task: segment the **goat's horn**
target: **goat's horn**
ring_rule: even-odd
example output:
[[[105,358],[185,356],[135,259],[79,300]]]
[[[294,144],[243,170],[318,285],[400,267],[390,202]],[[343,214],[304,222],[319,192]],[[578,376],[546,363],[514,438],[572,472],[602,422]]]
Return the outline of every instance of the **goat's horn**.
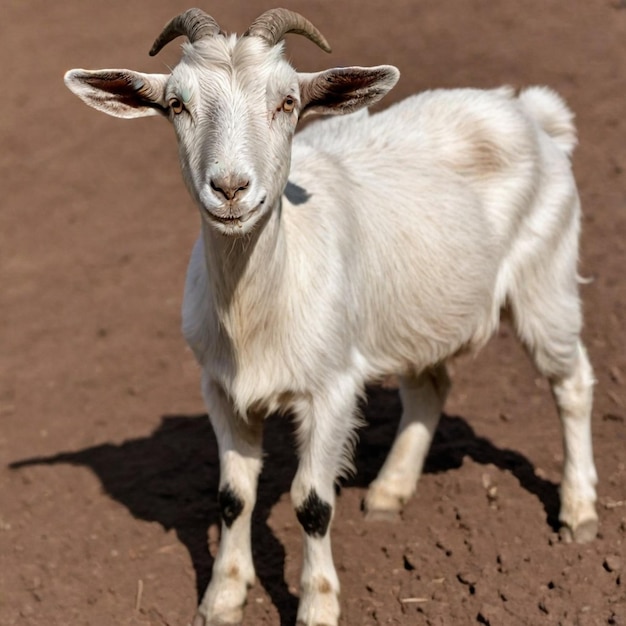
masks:
[[[156,55],[164,46],[177,37],[182,35],[187,36],[190,42],[193,43],[201,39],[217,35],[221,33],[221,29],[215,19],[200,9],[196,8],[192,8],[177,16],[172,19],[166,24],[161,33],[155,41],[149,53],[152,56]]]
[[[255,19],[244,35],[245,36],[257,36],[266,40],[272,47],[282,40],[285,34],[292,33],[303,35],[316,44],[326,52],[331,52],[330,46],[325,38],[315,26],[300,14],[283,8],[276,8],[265,12]]]

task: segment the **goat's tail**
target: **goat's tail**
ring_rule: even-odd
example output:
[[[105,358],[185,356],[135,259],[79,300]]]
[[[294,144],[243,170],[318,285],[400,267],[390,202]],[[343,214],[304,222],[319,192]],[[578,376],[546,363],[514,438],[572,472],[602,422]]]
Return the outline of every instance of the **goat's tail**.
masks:
[[[520,93],[519,98],[527,112],[537,121],[544,130],[569,157],[577,144],[577,135],[575,126],[573,122],[574,115],[559,95],[551,89],[541,86],[534,86],[524,90]]]

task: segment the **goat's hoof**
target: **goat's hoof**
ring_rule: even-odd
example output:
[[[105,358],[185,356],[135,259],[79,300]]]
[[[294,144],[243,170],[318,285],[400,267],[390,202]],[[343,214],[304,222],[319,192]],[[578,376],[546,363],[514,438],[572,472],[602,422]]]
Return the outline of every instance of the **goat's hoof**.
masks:
[[[363,502],[363,509],[365,513],[365,519],[368,521],[400,521],[401,513],[407,499],[392,493],[380,484],[373,483],[370,487]]]
[[[598,529],[598,519],[589,519],[580,523],[574,528],[564,524],[561,527],[559,533],[562,541],[569,543],[573,542],[581,544],[591,542],[596,538]]]
[[[364,517],[367,522],[398,522],[401,518],[401,511],[397,510],[381,509],[365,507],[365,512]]]
[[[571,497],[567,490],[562,490],[562,504],[559,516],[559,520],[561,524],[560,535],[562,541],[566,542],[587,543],[593,541],[597,535],[598,527],[598,518],[593,500],[588,499],[584,500]]]

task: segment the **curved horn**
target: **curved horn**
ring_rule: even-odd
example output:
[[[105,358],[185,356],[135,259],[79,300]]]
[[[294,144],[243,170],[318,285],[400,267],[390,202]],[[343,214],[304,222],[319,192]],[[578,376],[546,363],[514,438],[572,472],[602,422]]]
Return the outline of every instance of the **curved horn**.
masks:
[[[282,40],[285,34],[292,33],[303,35],[316,44],[325,51],[331,53],[331,48],[326,39],[316,27],[300,14],[283,8],[276,8],[265,12],[255,19],[243,36],[257,36],[266,40],[272,47]]]
[[[161,33],[155,41],[149,53],[152,56],[156,55],[165,45],[177,37],[182,35],[187,36],[190,42],[193,43],[201,39],[217,35],[222,32],[220,27],[214,18],[197,8],[192,8],[177,16],[172,19],[166,24]]]

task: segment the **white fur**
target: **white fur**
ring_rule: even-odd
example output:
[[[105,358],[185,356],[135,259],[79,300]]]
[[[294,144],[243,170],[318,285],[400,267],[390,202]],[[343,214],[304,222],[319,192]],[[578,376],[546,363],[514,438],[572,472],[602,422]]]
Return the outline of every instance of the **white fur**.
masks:
[[[579,341],[581,322],[576,280],[579,204],[569,162],[560,144],[546,133],[522,102],[534,102],[528,91],[521,102],[509,91],[433,91],[413,97],[373,116],[361,113],[314,124],[294,138],[289,182],[301,188],[310,199],[298,206],[283,195],[281,211],[276,206],[266,226],[248,240],[228,242],[229,254],[215,242],[215,233],[206,226],[191,263],[184,307],[184,333],[201,360],[204,378],[219,381],[244,420],[250,405],[295,412],[301,430],[326,430],[333,449],[313,451],[307,437],[301,441],[302,462],[291,493],[297,507],[313,484],[332,503],[332,482],[343,464],[342,451],[354,426],[353,406],[346,399],[362,391],[364,383],[394,372],[409,380],[464,349],[478,349],[495,332],[502,307],[511,307],[518,331],[541,371],[552,379],[564,423],[566,454],[561,522],[576,539],[585,541],[596,535],[595,478],[589,428],[592,374]],[[403,384],[404,415],[392,453],[366,498],[371,517],[397,512],[413,493],[446,393],[407,391]],[[306,549],[300,617],[303,624],[318,624],[311,616],[330,599],[306,581],[315,567],[327,570],[330,553]],[[216,304],[225,297],[211,273],[227,266],[229,258],[246,265],[229,306],[219,310],[222,333],[215,331]],[[564,400],[570,385],[580,385],[581,402]],[[317,565],[308,561],[318,554],[327,556]],[[281,406],[277,398],[286,393],[290,403]],[[345,393],[332,402],[340,384]],[[324,578],[335,581],[334,568]],[[327,615],[321,623],[335,624]]]
[[[365,501],[370,516],[394,514],[413,493],[448,390],[445,361],[462,350],[478,350],[496,330],[502,308],[511,312],[517,331],[541,372],[551,380],[564,427],[565,449],[561,518],[567,536],[583,542],[595,537],[597,523],[590,425],[593,374],[579,338],[582,322],[577,283],[577,258],[580,206],[568,158],[576,142],[571,113],[557,95],[545,88],[530,88],[517,97],[511,89],[430,91],[407,99],[373,116],[364,111],[312,124],[292,139],[298,114],[307,113],[306,98],[325,89],[327,74],[297,74],[282,58],[282,45],[270,48],[259,38],[214,37],[185,47],[183,59],[166,82],[161,75],[148,87],[161,108],[174,96],[185,101],[186,112],[170,116],[176,129],[184,178],[202,213],[202,232],[190,259],[183,305],[183,333],[202,366],[203,391],[220,450],[221,487],[229,486],[243,502],[243,512],[223,534],[211,581],[195,624],[237,623],[254,573],[250,544],[250,520],[261,463],[261,423],[273,411],[292,412],[296,421],[300,463],[290,493],[297,509],[313,491],[332,508],[336,477],[350,468],[350,451],[358,421],[355,404],[366,383],[392,373],[401,375],[404,412],[394,447]],[[304,537],[304,561],[298,621],[307,626],[337,624],[339,583],[332,560],[329,533]],[[369,105],[394,85],[398,72],[382,68],[352,68],[356,88],[338,104],[315,103],[311,111],[342,112]],[[67,85],[89,104],[115,115],[130,117],[145,104],[147,75],[122,74],[141,89],[144,100],[135,105],[126,97],[112,104],[83,80],[93,74],[75,70],[66,76]],[[216,188],[215,180],[246,181],[228,203]],[[373,76],[373,88],[362,88],[360,76]],[[294,112],[283,108],[286,96],[297,100]]]

